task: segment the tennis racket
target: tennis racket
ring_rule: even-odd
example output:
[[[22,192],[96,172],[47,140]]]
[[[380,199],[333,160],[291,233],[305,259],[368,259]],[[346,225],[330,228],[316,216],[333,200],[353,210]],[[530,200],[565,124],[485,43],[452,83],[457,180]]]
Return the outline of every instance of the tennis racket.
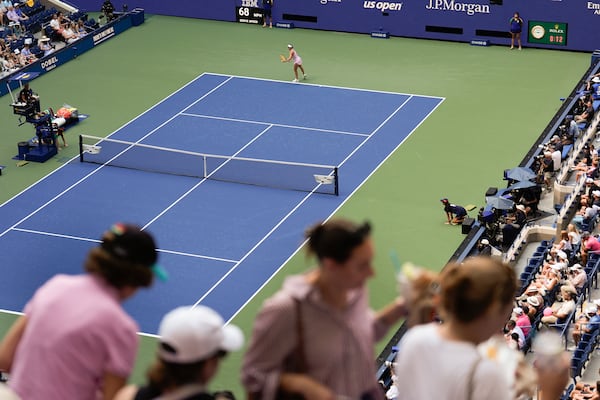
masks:
[[[280,54],[280,57],[279,55],[281,62],[285,62],[287,58],[283,55]]]

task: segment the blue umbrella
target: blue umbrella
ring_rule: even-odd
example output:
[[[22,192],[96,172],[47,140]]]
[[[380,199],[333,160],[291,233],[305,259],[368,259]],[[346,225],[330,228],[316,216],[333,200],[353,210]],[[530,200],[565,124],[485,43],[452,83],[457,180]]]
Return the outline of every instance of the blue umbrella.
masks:
[[[537,176],[530,168],[524,167],[516,167],[506,171],[506,179],[517,181],[525,181],[533,179]]]
[[[513,184],[509,186],[509,190],[525,189],[534,187],[538,185],[537,183],[532,182],[528,180],[523,180],[525,181],[520,181]]]
[[[498,210],[509,210],[513,208],[514,206],[514,201],[511,200],[503,197],[492,196],[494,197],[486,197],[486,203],[491,206]]]

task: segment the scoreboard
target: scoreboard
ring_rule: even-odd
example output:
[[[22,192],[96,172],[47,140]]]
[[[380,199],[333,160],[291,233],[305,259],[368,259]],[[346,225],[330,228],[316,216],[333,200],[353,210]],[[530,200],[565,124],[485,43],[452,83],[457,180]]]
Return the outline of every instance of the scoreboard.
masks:
[[[528,42],[532,43],[563,46],[567,46],[567,23],[536,21],[528,21]]]
[[[263,11],[262,4],[262,0],[239,0],[235,2],[240,5],[238,7],[237,4],[235,9],[236,13],[236,21],[241,23],[258,24],[262,24],[264,16]]]

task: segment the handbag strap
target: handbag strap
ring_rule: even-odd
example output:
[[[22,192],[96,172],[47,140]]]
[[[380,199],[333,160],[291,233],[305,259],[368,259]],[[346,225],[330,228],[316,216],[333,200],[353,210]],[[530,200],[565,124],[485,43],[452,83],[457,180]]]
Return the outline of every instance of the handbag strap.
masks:
[[[467,400],[472,400],[473,396],[474,388],[474,377],[477,367],[481,361],[481,357],[477,354],[477,358],[472,365],[469,372],[467,385],[468,395]]]
[[[296,319],[296,327],[297,341],[296,346],[294,350],[294,358],[296,367],[294,372],[299,373],[303,373],[307,371],[307,364],[305,356],[304,345],[304,335],[303,322],[301,310],[301,304],[300,299],[294,298]]]

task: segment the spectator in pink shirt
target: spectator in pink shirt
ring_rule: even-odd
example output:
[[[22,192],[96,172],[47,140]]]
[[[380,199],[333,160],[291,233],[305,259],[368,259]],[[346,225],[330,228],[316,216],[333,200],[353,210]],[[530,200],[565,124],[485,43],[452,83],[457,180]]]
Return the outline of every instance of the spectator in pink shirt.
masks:
[[[516,318],[516,326],[517,326],[522,330],[524,335],[526,336],[528,335],[531,328],[531,323],[530,319],[528,315],[524,310],[523,308],[519,307],[515,308],[514,307],[513,313],[515,314]]]
[[[383,394],[375,378],[374,342],[383,337],[386,331],[406,313],[403,301],[398,300],[377,313],[369,308],[366,283],[374,274],[373,258],[374,249],[370,234],[371,228],[368,223],[359,225],[346,220],[334,219],[310,228],[306,234],[308,253],[317,257],[318,267],[303,274],[288,277],[279,292],[266,301],[256,318],[250,344],[242,365],[242,381],[251,399],[273,400],[279,390],[300,394],[307,399],[383,399]]]
[[[152,236],[133,225],[116,224],[104,234],[100,245],[90,251],[85,262],[86,274],[77,276],[57,275],[40,287],[25,307],[24,315],[18,318],[0,344],[0,370],[11,373],[10,386],[21,398],[29,400],[59,400],[72,399],[85,400],[112,399],[117,391],[124,385],[133,367],[138,343],[137,335],[138,327],[134,320],[123,310],[121,303],[135,294],[139,288],[151,286],[154,274],[161,269],[156,265],[157,254]]]
[[[600,243],[597,238],[591,235],[587,231],[582,233],[581,256],[581,264],[586,265],[589,252],[590,253],[596,253],[596,254],[600,253]]]

